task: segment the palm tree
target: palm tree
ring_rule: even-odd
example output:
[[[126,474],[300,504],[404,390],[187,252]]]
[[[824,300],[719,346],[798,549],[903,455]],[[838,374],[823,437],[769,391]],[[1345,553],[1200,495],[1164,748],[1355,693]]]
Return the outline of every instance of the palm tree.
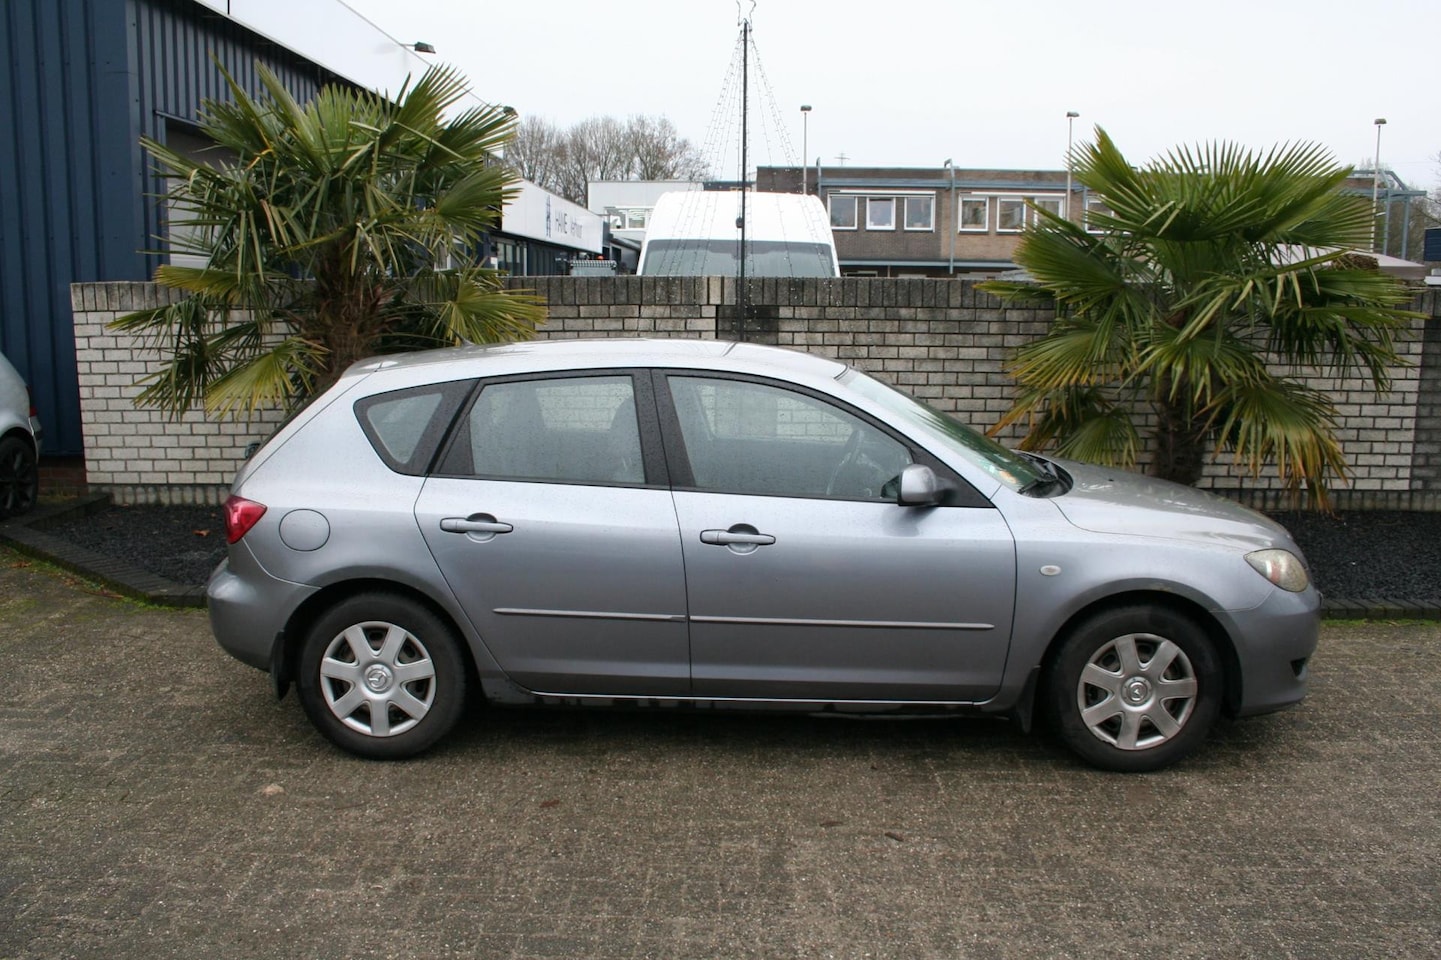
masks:
[[[466,341],[489,342],[527,338],[545,315],[537,298],[504,290],[499,273],[475,265],[475,246],[496,221],[515,177],[492,157],[509,135],[514,117],[499,108],[473,107],[444,118],[467,93],[462,76],[449,68],[432,68],[393,100],[351,88],[327,87],[302,106],[262,64],[259,68],[267,96],[254,100],[228,75],[232,102],[205,102],[200,129],[217,144],[215,165],[198,162],[149,139],[141,141],[172,186],[164,198],[172,212],[169,250],[201,258],[204,266],[162,265],[155,281],[190,294],[174,304],[118,318],[114,326],[146,336],[162,351],[163,367],[148,379],[138,401],[178,414],[200,403],[209,412],[248,413],[262,407],[293,404],[331,384],[352,362],[379,353]]]
[[[1037,222],[1023,237],[1015,258],[1035,282],[989,282],[982,287],[1009,302],[1050,298],[1057,316],[1049,333],[1020,349],[1009,368],[1019,384],[1016,401],[994,430],[1024,422],[1023,447],[1129,469],[1140,460],[1143,424],[1152,423],[1149,473],[1194,486],[1211,451],[1227,451],[1255,477],[1270,462],[1295,496],[1304,487],[1316,507],[1327,507],[1329,483],[1347,472],[1331,399],[1295,376],[1305,368],[1367,378],[1378,393],[1389,389],[1388,366],[1399,362],[1392,337],[1416,315],[1399,307],[1413,296],[1400,281],[1377,272],[1374,260],[1346,252],[1367,245],[1372,221],[1367,199],[1340,192],[1349,171],[1314,144],[1277,147],[1262,157],[1228,144],[1178,150],[1142,169],[1133,168],[1099,127],[1096,142],[1075,151],[1075,178],[1110,212],[1088,212],[1089,228],[1037,209]]]

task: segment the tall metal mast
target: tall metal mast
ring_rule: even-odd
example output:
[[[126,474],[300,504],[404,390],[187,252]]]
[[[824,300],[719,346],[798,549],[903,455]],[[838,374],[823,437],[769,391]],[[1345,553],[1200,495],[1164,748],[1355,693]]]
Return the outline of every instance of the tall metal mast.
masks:
[[[744,340],[747,309],[746,278],[746,217],[748,158],[748,62],[750,21],[743,18],[742,27],[743,61],[741,111],[741,158],[740,183],[741,192],[740,213],[737,224],[740,229],[740,249],[737,291],[737,339]]]

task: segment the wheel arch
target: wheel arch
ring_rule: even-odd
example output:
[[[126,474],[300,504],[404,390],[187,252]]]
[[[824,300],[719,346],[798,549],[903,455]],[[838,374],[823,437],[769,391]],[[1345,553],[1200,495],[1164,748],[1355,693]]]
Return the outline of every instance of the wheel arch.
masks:
[[[13,438],[21,440],[38,456],[39,450],[35,439],[33,435],[29,430],[22,426],[16,425],[0,434],[0,442]]]
[[[411,586],[391,580],[375,578],[359,578],[330,584],[306,598],[294,611],[277,637],[271,656],[271,670],[278,696],[283,698],[296,675],[298,662],[306,635],[313,624],[331,608],[353,597],[368,593],[387,593],[416,603],[424,607],[441,620],[454,635],[463,654],[472,688],[479,691],[478,670],[473,651],[464,631],[449,612],[424,592]]]
[[[1203,630],[1215,648],[1222,669],[1223,681],[1222,712],[1228,716],[1235,716],[1239,709],[1242,691],[1240,660],[1231,636],[1222,623],[1209,611],[1194,601],[1174,593],[1150,590],[1135,590],[1100,598],[1075,611],[1054,634],[1036,668],[1036,677],[1044,677],[1067,640],[1082,623],[1101,613],[1120,608],[1142,605],[1163,607],[1187,618]],[[1033,702],[1027,702],[1028,715],[1033,708]],[[1025,719],[1028,725],[1033,718],[1029,715]]]

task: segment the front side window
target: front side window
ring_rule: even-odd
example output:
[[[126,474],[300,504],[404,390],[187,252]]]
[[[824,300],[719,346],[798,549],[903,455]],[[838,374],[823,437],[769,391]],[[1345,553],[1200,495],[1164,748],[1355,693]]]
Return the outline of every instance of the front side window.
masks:
[[[887,420],[901,427],[919,428],[974,465],[1010,488],[1020,491],[1043,476],[1035,464],[954,418],[901,391],[852,368],[839,381],[862,396],[879,403],[889,411]]]
[[[672,375],[668,380],[695,488],[713,492],[756,495],[858,499],[895,499],[900,471],[912,460],[906,447],[886,433],[833,404],[809,395],[755,382]]]
[[[441,470],[448,475],[499,479],[591,484],[640,484],[645,482],[632,379],[627,376],[596,376],[519,381],[485,385],[464,419]]]
[[[917,231],[928,231],[933,229],[934,221],[934,197],[906,197],[904,204],[905,217],[904,226],[906,230]]]
[[[960,202],[960,230],[967,232],[987,232],[989,228],[989,198],[979,198],[962,198]]]
[[[874,197],[867,200],[867,229],[872,230],[892,230],[895,226],[895,198],[882,198]]]
[[[851,196],[836,196],[832,195],[828,199],[832,229],[851,230],[857,229],[858,221],[858,198]]]

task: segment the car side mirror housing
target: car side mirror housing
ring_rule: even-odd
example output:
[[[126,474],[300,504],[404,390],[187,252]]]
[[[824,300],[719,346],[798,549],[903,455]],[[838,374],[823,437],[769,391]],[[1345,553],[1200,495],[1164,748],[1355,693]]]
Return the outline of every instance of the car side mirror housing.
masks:
[[[900,488],[897,502],[903,506],[933,506],[939,504],[945,492],[938,477],[929,466],[914,463],[905,467],[900,476]]]

